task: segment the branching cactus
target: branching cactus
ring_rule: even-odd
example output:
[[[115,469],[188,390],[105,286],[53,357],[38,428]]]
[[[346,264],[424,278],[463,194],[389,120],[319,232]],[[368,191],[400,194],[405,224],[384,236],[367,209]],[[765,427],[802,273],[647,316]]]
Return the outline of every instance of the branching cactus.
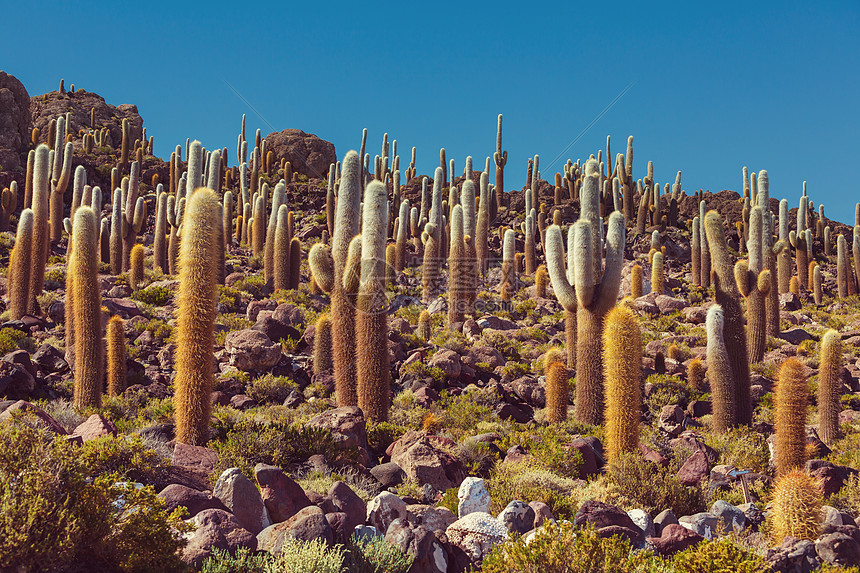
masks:
[[[841,410],[840,398],[842,393],[842,360],[843,348],[841,336],[836,330],[830,329],[823,336],[821,342],[818,390],[818,404],[819,434],[822,441],[829,446],[839,438],[839,414]]]
[[[616,462],[622,453],[635,451],[638,444],[639,428],[641,416],[641,403],[640,382],[642,367],[642,351],[641,330],[634,312],[625,306],[617,306],[607,314],[603,336],[606,389],[606,445],[607,461],[611,463]]]
[[[350,151],[343,160],[341,178],[336,209],[334,232],[332,236],[333,284],[331,291],[331,303],[333,360],[337,403],[339,407],[357,405],[357,389],[355,323],[355,290],[348,291],[345,287],[345,272],[351,240],[359,233],[359,213],[361,198],[360,194],[361,184],[359,180],[361,169],[360,159],[356,152]]]
[[[217,235],[221,232],[217,206],[218,202],[214,191],[202,187],[190,194],[186,215],[183,222],[180,261],[179,291],[177,303],[177,339],[175,393],[176,417],[176,437],[178,442],[193,445],[202,445],[208,440],[211,405],[210,395],[214,384],[213,358],[214,328],[217,306]]]
[[[705,217],[704,227],[707,234],[707,242],[712,256],[715,299],[717,304],[723,308],[724,316],[723,338],[728,353],[735,396],[736,424],[749,425],[752,418],[752,408],[750,394],[750,379],[746,337],[744,329],[744,320],[740,300],[740,293],[733,275],[733,268],[729,255],[722,218],[717,211],[711,210]]]
[[[568,270],[565,272],[564,261],[564,248],[561,229],[556,225],[552,225],[547,230],[546,238],[547,242],[547,267],[556,297],[565,310],[566,355],[568,368],[576,369],[577,300],[572,278],[574,267],[574,250],[572,246],[574,234],[573,227],[569,228]]]
[[[108,322],[106,332],[106,363],[108,390],[109,396],[118,396],[123,393],[126,387],[126,356],[125,339],[123,327],[123,320],[118,316],[113,316]]]
[[[71,176],[71,170],[73,151],[73,145],[70,141],[63,146],[60,137],[61,132],[59,125],[64,119],[61,116],[58,120],[58,129],[57,135],[59,144],[55,149],[54,173],[51,183],[50,203],[51,241],[59,241],[62,236],[63,227],[62,223],[63,217],[63,200],[64,194],[68,188]]]
[[[34,158],[32,200],[32,209],[34,216],[31,255],[31,267],[29,281],[29,293],[27,299],[27,314],[39,315],[39,306],[37,300],[38,295],[42,293],[44,286],[45,266],[47,261],[49,242],[49,222],[50,174],[49,149],[47,145],[42,144],[37,147]]]
[[[808,388],[803,364],[793,357],[789,357],[781,366],[775,394],[775,430],[776,434],[775,453],[775,462],[777,475],[781,476],[795,469],[802,468],[806,460],[806,435],[805,431]]]
[[[34,214],[31,209],[24,209],[19,218],[15,243],[10,258],[8,277],[9,302],[10,318],[14,320],[18,320],[27,313],[30,277],[32,261]]]
[[[77,409],[100,406],[103,380],[102,328],[101,299],[98,280],[98,265],[96,235],[97,220],[94,212],[88,207],[78,208],[75,218],[73,239],[74,245],[68,274],[72,277],[71,288],[67,288],[67,297],[72,299],[74,312],[72,328],[74,333],[75,358],[74,363],[74,404]]]
[[[775,245],[773,240],[774,230],[774,218],[770,208],[769,183],[767,170],[760,170],[758,174],[757,197],[758,202],[757,206],[761,209],[762,217],[761,249],[762,269],[768,271],[767,276],[758,278],[765,281],[765,285],[759,285],[759,290],[764,293],[765,317],[766,315],[765,330],[766,336],[778,336],[780,330],[779,323],[779,297],[777,279],[777,258],[786,246],[786,242],[778,241]]]
[[[363,217],[361,265],[361,277],[357,302],[356,325],[358,376],[358,402],[367,419],[378,422],[387,420],[389,400],[389,360],[387,339],[388,327],[388,303],[385,293],[385,253],[388,224],[388,209],[387,190],[383,183],[374,180],[366,187],[363,208]]]
[[[735,266],[735,281],[740,292],[747,300],[747,335],[749,360],[754,363],[761,362],[764,355],[766,339],[766,328],[765,321],[766,317],[765,300],[771,286],[770,281],[770,270],[762,269],[763,263],[762,255],[763,249],[763,216],[762,209],[756,205],[750,212],[750,238],[748,247],[749,255],[749,261],[739,260]]]
[[[497,201],[497,210],[500,212],[503,206],[503,198],[505,193],[504,182],[504,168],[508,160],[507,151],[502,151],[502,114],[499,114],[498,119],[496,143],[496,150],[493,157],[496,168],[495,177],[495,186]]]

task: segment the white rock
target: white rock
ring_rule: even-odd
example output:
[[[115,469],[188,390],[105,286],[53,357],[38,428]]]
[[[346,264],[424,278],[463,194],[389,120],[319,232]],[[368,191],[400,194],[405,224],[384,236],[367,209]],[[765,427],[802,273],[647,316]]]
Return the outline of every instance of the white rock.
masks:
[[[495,547],[503,542],[507,535],[506,527],[489,514],[482,512],[473,512],[461,518],[455,522],[447,529],[446,534],[450,542],[463,550],[473,562],[478,563],[492,551]]]
[[[407,517],[407,507],[405,502],[397,496],[387,491],[381,493],[367,503],[367,522],[378,530],[380,533],[387,532],[389,526],[395,519]]]
[[[461,519],[471,513],[478,512],[489,513],[491,504],[490,494],[486,488],[484,480],[476,477],[467,477],[461,484],[458,491],[458,514]]]

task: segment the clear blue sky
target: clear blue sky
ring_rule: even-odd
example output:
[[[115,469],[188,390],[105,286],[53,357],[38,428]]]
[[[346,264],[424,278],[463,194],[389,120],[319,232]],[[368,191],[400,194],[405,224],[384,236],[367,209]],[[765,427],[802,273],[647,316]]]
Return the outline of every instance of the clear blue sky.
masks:
[[[509,151],[506,188],[523,186],[528,157],[540,153],[542,175],[550,180],[565,159],[584,158],[604,147],[607,133],[613,137],[613,155],[634,135],[634,174],[642,176],[648,159],[654,161],[656,181],[669,182],[680,168],[686,191],[740,189],[742,166],[769,171],[772,196],[786,197],[794,208],[805,179],[814,204],[824,202],[827,216],[851,224],[860,192],[856,174],[860,127],[860,1],[685,3],[682,9],[665,2],[454,3],[214,2],[193,5],[188,2],[88,2],[86,12],[73,2],[6,2],[3,8],[6,23],[0,68],[20,78],[32,96],[56,89],[60,78],[101,95],[111,104],[136,103],[162,158],[187,137],[200,139],[207,148],[228,147],[232,166],[242,112],[248,114],[248,131],[299,128],[333,142],[339,157],[359,145],[362,127],[369,130],[368,152],[378,154],[383,132],[397,140],[404,169],[412,146],[417,146],[419,173],[432,173],[443,145],[459,171],[470,153],[478,169],[494,150],[496,115],[505,114],[504,147]],[[548,165],[631,81],[634,86],[554,166]],[[224,82],[232,84],[265,118],[263,122]]]

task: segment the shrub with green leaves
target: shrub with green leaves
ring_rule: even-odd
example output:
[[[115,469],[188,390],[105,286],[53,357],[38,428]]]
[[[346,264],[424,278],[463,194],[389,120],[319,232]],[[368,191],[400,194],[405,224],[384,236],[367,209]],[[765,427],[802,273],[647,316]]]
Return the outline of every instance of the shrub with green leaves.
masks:
[[[15,328],[8,327],[0,329],[0,356],[19,348],[19,342],[28,336],[26,334]]]
[[[639,452],[623,454],[609,469],[608,476],[609,485],[616,489],[619,495],[628,501],[632,508],[640,508],[653,514],[671,508],[676,515],[691,515],[705,510],[703,493],[700,488],[684,486],[676,476],[680,463],[676,459],[667,468],[644,459]]]
[[[745,550],[738,546],[729,536],[715,541],[705,541],[678,553],[672,559],[672,570],[676,573],[701,573],[705,572],[726,573],[765,573],[771,571],[762,557],[753,552]]]
[[[652,384],[653,388],[649,395],[644,399],[644,405],[653,416],[659,416],[660,412],[665,405],[676,404],[682,408],[686,408],[690,400],[695,397],[695,393],[690,388],[690,387],[677,376],[668,375],[652,374],[646,381],[647,384]]]
[[[710,434],[705,443],[720,453],[719,463],[729,465],[744,470],[749,470],[762,474],[767,474],[770,461],[770,455],[765,436],[756,432],[747,426],[739,426],[721,434]]]
[[[547,504],[557,519],[573,519],[578,507],[574,492],[582,485],[581,481],[557,475],[540,464],[533,461],[512,462],[497,463],[487,482],[487,488],[491,495],[491,511],[495,516],[500,512],[513,500],[540,501]]]
[[[279,404],[283,403],[293,390],[298,388],[296,384],[293,380],[283,376],[275,376],[271,374],[266,374],[251,381],[246,388],[246,394],[259,404],[264,404],[275,403]]]
[[[380,537],[367,538],[369,537],[356,538],[354,534],[350,539],[346,547],[345,568],[350,573],[406,573],[411,567],[413,560],[411,556],[405,553],[399,548]]]
[[[171,292],[169,288],[162,286],[149,286],[148,288],[135,291],[131,294],[132,299],[137,300],[149,305],[158,306],[164,306],[171,299]]]

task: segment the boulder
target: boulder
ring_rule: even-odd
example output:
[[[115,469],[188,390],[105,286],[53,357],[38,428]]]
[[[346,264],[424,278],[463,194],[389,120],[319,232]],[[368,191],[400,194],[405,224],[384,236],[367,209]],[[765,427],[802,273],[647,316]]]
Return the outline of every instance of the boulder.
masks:
[[[206,471],[207,473],[213,471],[219,460],[219,456],[215,450],[202,446],[197,446],[180,443],[176,443],[173,453],[172,464],[176,466],[181,466],[199,468]]]
[[[522,501],[514,500],[509,503],[496,518],[506,527],[508,532],[524,534],[533,529],[535,518],[535,512],[529,505]]]
[[[320,138],[313,134],[306,133],[298,129],[285,129],[285,130],[268,134],[265,139],[267,149],[273,152],[275,164],[280,164],[282,158],[290,162],[293,172],[305,175],[309,177],[324,179],[331,165],[338,161],[333,144]]]
[[[659,554],[669,556],[697,544],[705,539],[703,536],[677,523],[670,523],[664,527],[660,537],[651,537],[647,539]]]
[[[187,521],[196,526],[196,530],[189,536],[189,541],[182,553],[182,560],[187,564],[198,568],[206,558],[212,555],[214,548],[234,552],[241,548],[247,548],[253,552],[257,547],[257,540],[252,533],[241,527],[237,519],[230,513],[221,509],[205,509]]]
[[[581,505],[574,518],[574,523],[576,527],[581,527],[587,523],[592,525],[599,530],[605,527],[612,526],[618,526],[640,531],[638,527],[626,512],[614,506],[594,500],[589,500]]]
[[[719,533],[724,534],[742,531],[746,525],[746,518],[744,512],[739,508],[723,500],[717,500],[712,505],[709,512],[717,517],[720,522]]]
[[[473,565],[479,566],[484,558],[497,546],[505,540],[508,532],[506,527],[488,513],[474,512],[459,519],[447,528],[446,535],[450,543],[459,548],[466,554]]]
[[[385,535],[385,539],[413,558],[413,563],[409,570],[410,573],[446,573],[448,569],[448,556],[443,546],[437,539],[434,532],[420,525],[416,526],[411,524],[406,519],[396,519],[390,525]]]
[[[840,566],[857,566],[860,562],[860,544],[852,537],[844,533],[836,532],[823,534],[815,543],[816,551],[818,555],[824,562]]]
[[[640,509],[634,509],[626,511],[630,518],[643,533],[647,537],[656,537],[656,530],[653,518],[651,516],[647,511]]]
[[[0,411],[0,423],[10,418],[15,411],[23,410],[33,414],[43,422],[50,430],[59,435],[66,435],[67,433],[61,425],[42,409],[24,400],[16,400]]]
[[[407,519],[412,523],[417,523],[438,534],[444,533],[450,525],[457,520],[457,516],[450,510],[444,507],[435,507],[427,505],[412,504],[414,505],[407,505]]]
[[[356,527],[364,523],[367,513],[366,503],[346,484],[338,480],[330,487],[327,498],[338,512],[343,514],[343,520],[344,530],[351,533]]]
[[[257,535],[258,548],[276,555],[280,552],[285,542],[291,538],[303,541],[313,541],[319,539],[323,541],[328,545],[332,545],[334,540],[333,533],[328,521],[320,508],[316,506],[308,506],[298,512],[286,521],[268,526]]]
[[[4,72],[0,71],[0,169],[7,171],[13,171],[27,164],[21,154],[27,151],[30,138],[31,113],[29,108],[30,104],[30,98],[24,86],[17,78]]]
[[[227,509],[220,500],[211,495],[211,493],[197,490],[180,484],[170,484],[160,491],[156,496],[164,501],[167,511],[170,512],[181,506],[187,508],[189,516],[193,517],[202,511],[208,509],[218,509],[226,511]]]
[[[260,488],[260,496],[273,523],[286,521],[300,510],[312,504],[301,487],[278,467],[260,463],[254,467],[255,479]]]
[[[707,539],[712,540],[721,529],[721,521],[713,514],[706,512],[702,512],[689,516],[684,516],[679,519],[679,524],[697,533]]]
[[[685,485],[690,486],[696,485],[709,476],[710,468],[707,456],[704,451],[700,450],[689,457],[678,471],[677,476],[680,482]]]
[[[391,461],[397,463],[411,479],[416,480],[420,485],[429,484],[437,491],[442,492],[459,485],[465,476],[462,464],[450,454],[434,446],[434,441],[444,440],[443,438],[427,436],[425,432],[409,431],[389,447],[389,453]]]
[[[384,487],[393,487],[402,483],[407,476],[400,466],[393,462],[387,462],[373,467],[370,470],[371,475]]]
[[[256,535],[271,524],[269,516],[257,487],[237,468],[229,468],[223,472],[216,482],[213,493],[234,515],[241,526]]]
[[[248,372],[263,372],[273,367],[279,362],[282,355],[282,350],[280,344],[274,342],[261,331],[252,329],[244,329],[228,333],[225,342],[225,349],[229,356],[230,364],[241,370]]]
[[[36,364],[44,372],[64,372],[68,370],[69,366],[64,357],[62,352],[52,345],[43,343],[36,352],[32,355],[32,362]]]
[[[72,434],[74,436],[80,436],[83,442],[85,442],[105,436],[116,436],[118,432],[116,426],[109,420],[100,414],[92,414],[88,419],[76,427]]]
[[[490,495],[482,478],[474,477],[468,477],[459,485],[458,496],[458,516],[461,518],[470,513],[476,512],[489,513],[491,504],[491,500]]]
[[[22,400],[31,396],[36,388],[36,383],[35,379],[27,369],[20,364],[11,362],[4,360],[0,360],[0,398],[4,397],[10,399]]]
[[[395,519],[407,517],[406,503],[399,497],[389,492],[382,492],[367,503],[367,522],[381,532],[386,532],[389,526]]]
[[[459,354],[453,350],[443,348],[439,350],[433,355],[428,363],[428,367],[435,367],[440,369],[447,379],[455,379],[459,377],[461,372],[462,366],[461,360]]]
[[[313,417],[307,422],[307,426],[328,429],[340,446],[344,448],[367,447],[366,423],[362,411],[356,406],[347,406],[326,411]]]

